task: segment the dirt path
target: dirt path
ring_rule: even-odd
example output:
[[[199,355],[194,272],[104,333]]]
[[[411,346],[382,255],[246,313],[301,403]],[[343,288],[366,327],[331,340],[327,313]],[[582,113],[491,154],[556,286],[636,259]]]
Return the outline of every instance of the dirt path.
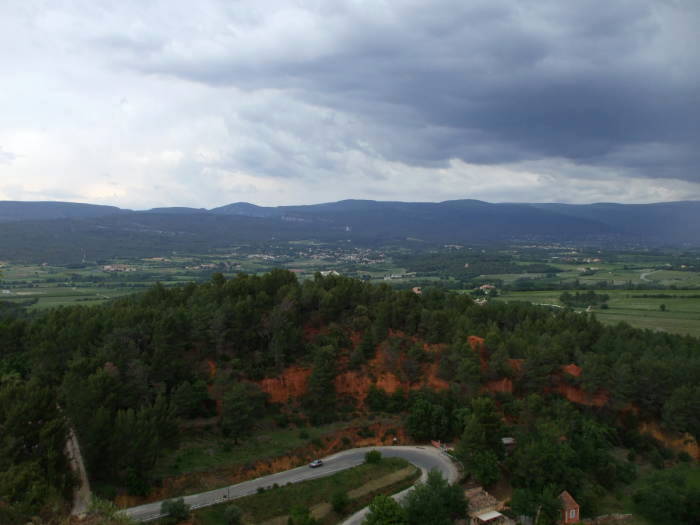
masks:
[[[69,430],[69,435],[66,443],[65,452],[69,460],[71,468],[78,479],[78,486],[75,488],[73,496],[73,505],[71,515],[76,516],[82,516],[86,514],[91,500],[91,492],[87,475],[77,438],[72,427]]]

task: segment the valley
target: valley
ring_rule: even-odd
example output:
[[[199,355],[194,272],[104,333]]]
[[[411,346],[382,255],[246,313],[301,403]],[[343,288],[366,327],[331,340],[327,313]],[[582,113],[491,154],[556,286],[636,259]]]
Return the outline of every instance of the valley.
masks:
[[[573,292],[579,289],[591,289],[610,294],[611,298],[605,309],[596,308],[596,315],[605,323],[627,322],[632,326],[700,336],[700,251],[657,250],[637,252],[584,249],[556,245],[499,247],[436,245],[417,247],[407,243],[397,243],[376,247],[359,246],[353,243],[326,243],[315,241],[295,241],[235,245],[224,253],[191,255],[168,254],[148,258],[104,260],[65,265],[34,264],[0,261],[0,300],[37,310],[73,304],[98,304],[145,289],[158,281],[167,287],[205,281],[217,272],[231,278],[239,273],[262,274],[276,268],[289,270],[302,280],[312,278],[318,272],[332,272],[374,283],[384,283],[398,289],[435,286],[477,296],[480,286],[493,284],[496,288],[495,300],[561,305],[559,295],[565,291]]]

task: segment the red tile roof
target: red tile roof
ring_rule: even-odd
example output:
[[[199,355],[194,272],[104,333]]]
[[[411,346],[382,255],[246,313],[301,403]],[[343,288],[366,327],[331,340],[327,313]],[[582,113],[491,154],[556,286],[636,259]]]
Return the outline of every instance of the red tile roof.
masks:
[[[565,510],[578,509],[579,505],[574,499],[568,491],[564,490],[559,496],[560,500],[561,500]]]

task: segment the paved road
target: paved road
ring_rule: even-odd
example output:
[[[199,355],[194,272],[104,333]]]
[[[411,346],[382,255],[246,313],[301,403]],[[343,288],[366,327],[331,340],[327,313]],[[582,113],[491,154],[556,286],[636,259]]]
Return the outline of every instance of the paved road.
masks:
[[[438,469],[449,482],[455,482],[459,476],[458,470],[450,459],[443,453],[432,447],[396,446],[368,447],[348,450],[323,458],[324,463],[322,467],[314,469],[304,466],[226,487],[194,495],[184,497],[185,502],[193,508],[199,508],[257,493],[258,487],[268,487],[276,483],[282,485],[328,476],[334,473],[363,463],[365,454],[369,450],[380,450],[385,457],[400,457],[415,465],[423,471],[422,480],[431,469]],[[139,521],[148,521],[161,517],[160,509],[161,501],[130,508],[124,511],[128,516]],[[343,522],[349,524],[360,523],[367,509],[363,509]],[[394,497],[403,496],[406,491]]]
[[[654,271],[649,271],[641,273],[640,278],[641,281],[649,281],[649,279],[647,279],[647,275],[648,276],[661,270],[652,270]]]

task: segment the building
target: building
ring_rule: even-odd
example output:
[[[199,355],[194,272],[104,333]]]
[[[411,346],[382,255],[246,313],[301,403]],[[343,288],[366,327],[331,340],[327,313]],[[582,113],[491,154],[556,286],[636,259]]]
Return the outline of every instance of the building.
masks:
[[[468,525],[509,525],[514,522],[499,512],[502,507],[502,504],[481,487],[476,487],[465,491],[465,496],[468,500],[469,504],[468,514],[469,518]]]
[[[568,491],[564,490],[559,496],[562,506],[562,521],[559,523],[565,524],[576,523],[580,521],[580,507]]]
[[[510,455],[515,448],[516,444],[516,441],[514,437],[503,437],[501,440],[502,444],[507,455]]]

